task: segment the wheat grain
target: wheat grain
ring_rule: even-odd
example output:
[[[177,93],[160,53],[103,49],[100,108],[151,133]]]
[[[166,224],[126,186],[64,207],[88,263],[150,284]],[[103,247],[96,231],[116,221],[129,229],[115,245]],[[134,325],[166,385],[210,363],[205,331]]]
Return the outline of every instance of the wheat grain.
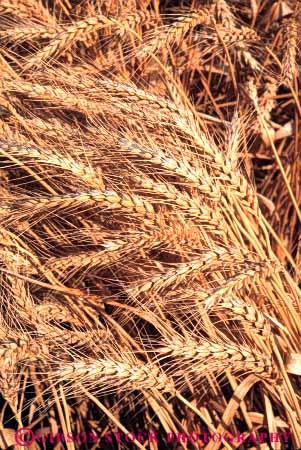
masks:
[[[137,363],[135,365],[122,361],[116,361],[109,358],[90,361],[79,361],[67,364],[61,366],[56,376],[68,380],[80,380],[85,383],[93,384],[93,382],[97,382],[100,386],[107,387],[109,382],[110,389],[116,389],[120,388],[132,390],[145,390],[153,388],[163,391],[169,391],[173,389],[172,384],[166,376],[156,367],[152,365],[145,365]]]
[[[204,376],[204,372],[208,371],[209,368],[218,372],[226,368],[230,368],[234,371],[238,371],[242,370],[249,371],[256,373],[263,377],[270,379],[276,376],[275,369],[273,362],[267,359],[257,351],[246,347],[238,346],[229,343],[209,342],[204,340],[199,342],[192,340],[186,341],[180,338],[169,342],[158,350],[160,360],[166,357],[171,357],[179,360],[179,364],[185,364],[185,368],[187,372],[199,377]],[[172,375],[177,376],[177,371]]]

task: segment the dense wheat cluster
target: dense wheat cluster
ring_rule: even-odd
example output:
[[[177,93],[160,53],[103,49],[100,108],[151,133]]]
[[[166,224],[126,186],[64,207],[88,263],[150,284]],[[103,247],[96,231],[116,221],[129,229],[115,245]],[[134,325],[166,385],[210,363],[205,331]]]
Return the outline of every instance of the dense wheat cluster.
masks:
[[[301,447],[301,208],[301,114],[299,78],[300,12],[296,1],[244,0],[179,1],[167,0],[0,0],[0,207],[1,281],[0,337],[1,449],[81,449],[206,449],[281,449]],[[40,438],[24,444],[16,439],[15,431],[22,427],[31,428],[35,434],[95,432],[95,440],[43,443]],[[109,438],[119,431],[121,439]],[[275,436],[272,443],[263,436]]]

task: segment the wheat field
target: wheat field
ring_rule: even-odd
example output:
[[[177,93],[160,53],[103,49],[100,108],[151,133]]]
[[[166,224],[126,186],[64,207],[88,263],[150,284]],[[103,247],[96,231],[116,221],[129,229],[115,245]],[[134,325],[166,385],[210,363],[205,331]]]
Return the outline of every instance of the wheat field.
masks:
[[[131,449],[280,450],[301,448],[301,198],[300,6],[297,1],[243,0],[128,0],[0,0],[0,236],[1,250],[0,279],[1,292],[0,325],[0,449],[123,450]]]

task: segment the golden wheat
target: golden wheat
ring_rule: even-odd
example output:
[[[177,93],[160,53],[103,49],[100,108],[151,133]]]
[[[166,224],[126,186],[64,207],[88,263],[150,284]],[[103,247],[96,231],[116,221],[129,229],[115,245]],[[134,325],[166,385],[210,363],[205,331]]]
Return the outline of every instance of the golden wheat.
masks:
[[[168,448],[167,433],[241,433],[291,433],[291,448],[301,448],[300,357],[301,304],[300,285],[301,242],[300,131],[299,11],[297,2],[239,2],[221,0],[179,3],[172,1],[143,2],[52,0],[3,0],[0,5],[0,244],[0,391],[4,401],[0,418],[3,441],[11,442],[10,418],[40,434],[43,430],[70,432],[98,431],[99,439],[93,448],[116,448],[105,440],[106,432],[133,432],[157,430],[161,442],[150,442],[152,449]],[[224,438],[206,443],[204,449],[235,448]],[[119,448],[147,448],[148,443],[120,441]],[[79,441],[66,441],[67,450],[83,448]],[[200,448],[200,442],[182,442],[184,448]],[[284,442],[273,442],[275,450],[284,449]]]

